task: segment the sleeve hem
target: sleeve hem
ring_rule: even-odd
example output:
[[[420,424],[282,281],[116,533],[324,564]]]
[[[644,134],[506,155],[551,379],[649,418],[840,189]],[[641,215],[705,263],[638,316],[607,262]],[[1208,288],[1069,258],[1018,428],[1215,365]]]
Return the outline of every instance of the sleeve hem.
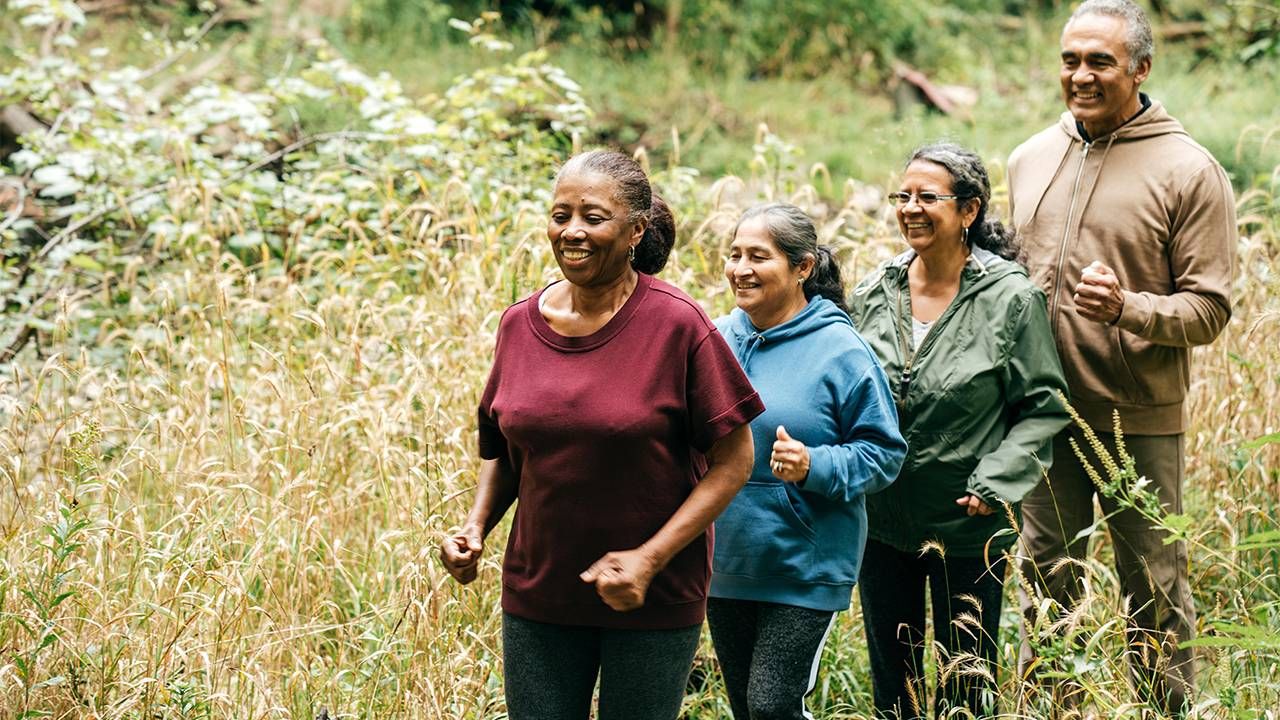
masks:
[[[702,452],[708,451],[712,445],[738,427],[748,423],[764,411],[764,406],[757,392],[753,392],[707,422],[701,435],[702,442],[698,448]]]
[[[809,453],[810,459],[809,473],[801,487],[805,491],[826,497],[830,496],[832,489],[833,462],[831,456],[831,449],[826,447],[806,447]]]
[[[1147,305],[1147,299],[1139,293],[1125,290],[1124,295],[1124,303],[1120,315],[1113,324],[1116,327],[1134,334],[1141,335],[1148,322],[1149,316],[1149,309]]]
[[[498,459],[506,456],[507,452],[507,447],[505,441],[487,438],[482,436],[479,441],[478,446],[478,451],[479,457],[483,460],[489,460]]]

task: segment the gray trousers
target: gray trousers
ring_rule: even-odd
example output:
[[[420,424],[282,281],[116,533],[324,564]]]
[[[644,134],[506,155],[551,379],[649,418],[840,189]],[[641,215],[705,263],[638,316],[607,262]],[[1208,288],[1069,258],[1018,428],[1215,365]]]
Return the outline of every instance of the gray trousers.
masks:
[[[1121,590],[1127,600],[1129,658],[1137,692],[1168,714],[1180,715],[1186,709],[1194,687],[1194,651],[1177,648],[1177,644],[1193,637],[1196,616],[1189,587],[1187,554],[1184,542],[1164,544],[1165,533],[1151,527],[1152,523],[1132,508],[1118,508],[1116,501],[1099,494],[1066,439],[1074,437],[1100,472],[1101,468],[1079,429],[1072,425],[1054,439],[1054,463],[1046,479],[1022,501],[1023,571],[1040,589],[1070,609],[1082,591],[1079,569],[1069,563],[1053,569],[1063,557],[1084,558],[1088,549],[1088,537],[1074,538],[1094,522],[1094,495],[1107,516]],[[1147,477],[1162,506],[1170,513],[1181,513],[1184,466],[1184,436],[1134,436],[1125,434],[1126,451],[1134,458],[1138,475]],[[1097,433],[1110,452],[1115,453],[1115,437],[1109,433]],[[1034,653],[1023,637],[1022,664],[1026,668]],[[1031,600],[1022,593],[1022,607],[1029,620],[1034,612]],[[1080,698],[1066,697],[1068,704]]]
[[[734,720],[812,720],[813,716],[806,708],[804,699],[815,687],[819,662],[825,642],[835,621],[835,613],[766,602],[709,598],[707,618],[722,673]]]
[[[594,688],[599,680],[598,720],[674,720],[679,713],[694,655],[700,639],[701,625],[667,630],[622,630],[541,623],[503,613],[504,686],[509,720],[589,720]]]

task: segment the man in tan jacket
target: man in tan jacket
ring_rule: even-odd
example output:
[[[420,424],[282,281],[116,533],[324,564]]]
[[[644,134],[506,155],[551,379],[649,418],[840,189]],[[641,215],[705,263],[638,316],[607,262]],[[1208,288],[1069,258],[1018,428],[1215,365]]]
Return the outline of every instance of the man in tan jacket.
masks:
[[[1228,321],[1236,238],[1233,193],[1222,168],[1163,108],[1138,90],[1151,71],[1153,44],[1150,25],[1142,11],[1129,0],[1087,0],[1070,18],[1061,36],[1061,82],[1067,109],[1058,123],[1027,140],[1010,157],[1008,174],[1013,221],[1023,240],[1032,277],[1047,293],[1051,323],[1075,408],[1114,453],[1113,412],[1119,412],[1126,449],[1168,513],[1181,513],[1186,394],[1189,386],[1191,347],[1212,342]],[[1194,688],[1193,652],[1176,646],[1192,637],[1195,622],[1184,543],[1169,543],[1138,510],[1097,490],[1067,442],[1082,435],[1073,427],[1054,439],[1054,463],[1047,478],[1022,502],[1026,575],[1069,609],[1083,589],[1075,565],[1058,561],[1086,555],[1095,493],[1108,520],[1119,577],[1127,604],[1132,663],[1138,692],[1169,714],[1183,713]],[[1031,644],[1024,642],[1024,661],[1031,660]],[[1030,599],[1024,598],[1024,610],[1033,618]]]

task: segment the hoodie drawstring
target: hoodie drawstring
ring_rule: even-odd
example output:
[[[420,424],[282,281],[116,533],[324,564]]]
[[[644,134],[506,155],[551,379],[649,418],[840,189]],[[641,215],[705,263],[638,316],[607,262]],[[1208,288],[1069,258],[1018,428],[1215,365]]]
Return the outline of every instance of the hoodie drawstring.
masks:
[[[1098,181],[1105,166],[1105,162],[1116,139],[1118,133],[1113,132],[1109,136],[1102,155],[1098,162],[1098,167],[1094,175],[1081,205],[1081,209],[1077,219],[1075,229],[1078,236],[1079,229],[1083,222],[1083,215],[1091,200],[1092,196],[1098,185]]]
[[[1071,154],[1075,144],[1069,140],[1066,145],[1060,158],[1057,167],[1042,188],[1037,198],[1035,206],[1032,212],[1028,217],[1037,217],[1042,203],[1049,189],[1053,182],[1062,172]]]
[[[748,368],[751,360],[756,352],[764,345],[766,338],[764,334],[760,332],[752,332],[744,338],[744,342],[745,346],[742,353],[741,363],[745,372]]]

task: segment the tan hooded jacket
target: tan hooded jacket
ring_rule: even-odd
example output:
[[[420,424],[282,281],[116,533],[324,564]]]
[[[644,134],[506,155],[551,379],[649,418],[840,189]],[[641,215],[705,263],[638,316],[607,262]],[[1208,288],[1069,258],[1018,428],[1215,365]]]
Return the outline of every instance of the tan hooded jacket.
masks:
[[[1231,318],[1230,291],[1237,244],[1234,197],[1229,181],[1212,154],[1196,143],[1157,101],[1111,135],[1084,142],[1070,113],[1014,150],[1008,168],[1012,220],[1024,244],[1032,280],[1046,291],[1051,323],[1074,406],[1094,429],[1111,431],[1113,410],[1119,410],[1125,432],[1144,435],[1174,435],[1186,431],[1184,403],[1190,380],[1190,347],[1210,343]],[[1114,326],[1087,320],[1076,312],[1072,295],[1085,267],[1097,259],[1113,269],[1125,293],[1123,312]]]

